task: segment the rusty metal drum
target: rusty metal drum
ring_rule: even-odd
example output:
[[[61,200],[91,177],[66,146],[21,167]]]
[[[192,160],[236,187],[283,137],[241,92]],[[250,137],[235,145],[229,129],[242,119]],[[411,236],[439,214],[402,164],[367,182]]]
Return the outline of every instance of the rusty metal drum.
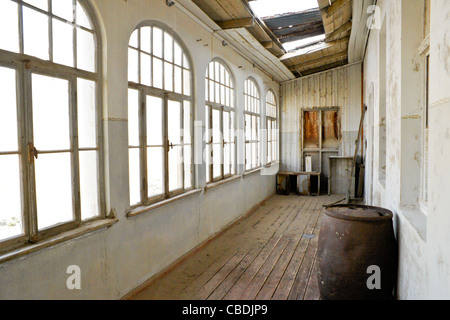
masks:
[[[391,211],[376,207],[352,205],[334,205],[326,209],[322,219],[320,231],[317,256],[318,262],[318,278],[320,295],[322,300],[385,300],[392,299],[397,275],[397,259],[398,251],[393,226],[393,215]]]

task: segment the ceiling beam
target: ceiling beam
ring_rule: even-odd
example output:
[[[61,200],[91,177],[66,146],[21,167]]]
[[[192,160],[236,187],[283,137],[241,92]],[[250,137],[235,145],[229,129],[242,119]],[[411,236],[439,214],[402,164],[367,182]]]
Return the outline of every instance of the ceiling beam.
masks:
[[[330,16],[337,12],[338,10],[348,2],[351,0],[336,0],[335,2],[323,9],[322,10],[323,13],[327,14],[327,16]]]
[[[251,27],[255,25],[255,20],[252,16],[252,18],[246,18],[223,21],[220,21],[216,22],[223,30],[230,29],[235,29],[240,28]]]
[[[289,69],[292,71],[304,69],[306,69],[317,64],[320,64],[325,62],[329,60],[340,59],[342,59],[347,56],[347,51],[342,51],[344,52],[340,52],[330,55],[321,57],[321,58],[310,60],[290,67]]]
[[[316,68],[307,70],[301,73],[301,76],[306,76],[317,73],[340,67],[346,64],[346,61],[344,60],[340,61],[338,61],[334,63],[326,65]]]
[[[334,31],[326,35],[326,37],[325,41],[328,42],[333,41],[339,39],[340,34],[347,31],[351,30],[352,26],[352,21],[350,20],[344,24],[340,27]]]

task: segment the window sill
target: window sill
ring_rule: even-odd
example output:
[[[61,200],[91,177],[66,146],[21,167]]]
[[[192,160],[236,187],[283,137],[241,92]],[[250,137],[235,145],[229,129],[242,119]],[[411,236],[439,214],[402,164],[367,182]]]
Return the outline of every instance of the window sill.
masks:
[[[171,198],[163,200],[154,204],[152,204],[148,206],[143,206],[135,208],[131,210],[127,213],[127,218],[132,218],[142,214],[144,214],[148,212],[161,207],[172,203],[177,201],[188,197],[202,192],[202,190],[200,189],[195,189],[190,191],[189,191]]]
[[[98,220],[84,224],[77,228],[62,233],[44,240],[38,243],[34,244],[28,244],[24,246],[6,253],[0,255],[0,264],[9,261],[13,260],[56,245],[100,230],[108,228],[118,222],[118,219],[106,219]]]
[[[242,177],[239,175],[235,175],[228,178],[215,182],[207,184],[206,188],[205,186],[205,191],[213,189],[220,186],[228,183],[232,181],[240,179]]]
[[[264,167],[259,167],[255,169],[252,169],[243,173],[244,178],[245,177],[261,171],[263,168]]]
[[[399,209],[399,213],[403,216],[416,231],[419,236],[422,240],[426,242],[427,240],[427,216],[426,212],[423,211],[423,209],[414,208],[407,208],[403,207]]]

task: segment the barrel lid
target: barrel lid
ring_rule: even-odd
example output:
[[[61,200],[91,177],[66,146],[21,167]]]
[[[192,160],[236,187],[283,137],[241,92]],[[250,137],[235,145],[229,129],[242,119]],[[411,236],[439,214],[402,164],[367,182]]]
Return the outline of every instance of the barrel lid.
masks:
[[[381,208],[371,206],[353,205],[337,205],[326,208],[326,214],[336,218],[351,220],[374,221],[379,220],[392,219],[393,215],[389,210]]]

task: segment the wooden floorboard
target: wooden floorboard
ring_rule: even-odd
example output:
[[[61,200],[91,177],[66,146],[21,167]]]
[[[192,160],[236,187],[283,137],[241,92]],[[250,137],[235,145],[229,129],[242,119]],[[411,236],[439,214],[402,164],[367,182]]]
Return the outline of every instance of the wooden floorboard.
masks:
[[[141,300],[176,300],[180,299],[197,300],[283,300],[291,299],[300,300],[320,300],[317,279],[317,263],[316,256],[321,215],[323,214],[323,205],[332,203],[342,198],[342,196],[330,196],[310,197],[293,195],[285,196],[277,195],[260,207],[252,214],[237,223],[165,274],[133,295],[130,299]]]

